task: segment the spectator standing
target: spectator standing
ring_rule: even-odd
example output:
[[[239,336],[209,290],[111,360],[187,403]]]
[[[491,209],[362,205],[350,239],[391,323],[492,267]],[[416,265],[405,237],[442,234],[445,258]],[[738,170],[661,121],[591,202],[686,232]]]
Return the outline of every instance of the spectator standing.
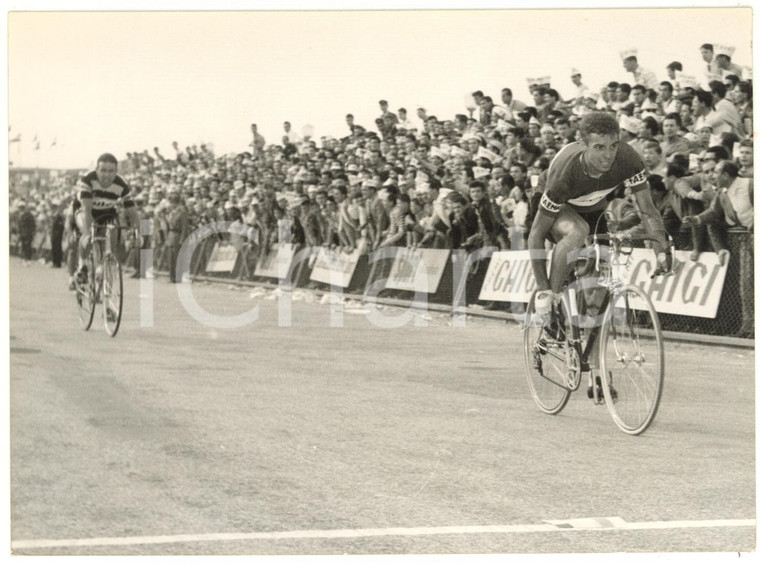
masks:
[[[716,60],[715,60],[713,44],[709,43],[705,43],[700,46],[700,53],[703,61],[707,63],[703,73],[707,76],[714,76],[720,74],[720,69]]]
[[[721,79],[726,76],[732,74],[738,76],[741,80],[743,70],[741,66],[731,62],[731,58],[735,49],[735,47],[723,44],[715,44],[714,47],[715,59],[717,64],[718,70],[717,74]]]
[[[19,209],[18,224],[17,230],[21,243],[22,255],[24,262],[24,266],[28,266],[33,257],[33,241],[36,229],[36,219],[31,211],[23,201],[18,204]]]
[[[620,54],[623,61],[623,65],[626,71],[633,74],[635,83],[643,86],[648,89],[657,90],[659,84],[654,72],[642,67],[638,64],[637,56],[638,50],[633,48],[621,52]]]
[[[252,154],[254,158],[262,156],[261,152],[262,153],[266,144],[265,138],[260,134],[258,132],[256,123],[252,123],[251,125],[252,141],[250,145],[252,148]]]
[[[514,99],[512,91],[510,88],[506,87],[501,90],[502,107],[505,109],[505,120],[509,121],[513,121],[517,113],[517,112],[524,111],[527,106],[524,102]]]
[[[182,282],[177,277],[177,261],[180,247],[189,234],[189,217],[188,210],[181,201],[179,189],[173,188],[168,191],[167,198],[169,203],[169,207],[166,212],[167,229],[166,240],[167,263],[169,270],[170,283],[175,283]]]
[[[51,213],[51,229],[50,234],[51,252],[52,266],[55,268],[61,268],[63,260],[63,238],[65,226],[65,219],[61,202],[53,199]]]

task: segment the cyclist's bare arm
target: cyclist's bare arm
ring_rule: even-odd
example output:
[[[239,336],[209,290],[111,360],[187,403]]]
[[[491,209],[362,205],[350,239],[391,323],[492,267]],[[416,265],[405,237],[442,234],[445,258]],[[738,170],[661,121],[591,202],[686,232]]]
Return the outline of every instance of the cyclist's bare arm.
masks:
[[[84,235],[89,236],[91,229],[93,220],[92,215],[92,199],[87,197],[80,198],[82,209],[81,217],[82,221],[82,229],[81,233]]]
[[[528,237],[528,248],[530,252],[531,259],[531,263],[538,290],[546,290],[550,289],[550,285],[546,266],[547,260],[545,250],[545,242],[555,222],[556,216],[544,212],[539,207]]]
[[[657,259],[657,268],[654,275],[669,273],[672,266],[672,257],[667,235],[661,215],[655,206],[648,189],[642,189],[634,192],[635,200],[644,226],[648,234],[658,240],[652,243]]]

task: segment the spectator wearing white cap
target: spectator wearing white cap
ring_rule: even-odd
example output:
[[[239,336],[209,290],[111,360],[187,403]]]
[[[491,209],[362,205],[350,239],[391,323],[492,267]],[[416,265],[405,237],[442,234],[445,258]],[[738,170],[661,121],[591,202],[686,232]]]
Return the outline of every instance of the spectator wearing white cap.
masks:
[[[576,104],[583,99],[586,94],[590,89],[586,85],[582,83],[582,75],[581,71],[574,67],[570,72],[571,81],[572,81],[575,87],[575,90],[573,98],[576,100]]]
[[[629,72],[633,74],[636,84],[642,85],[648,89],[656,90],[658,86],[658,81],[654,72],[639,66],[637,58],[637,49],[631,48],[621,52],[620,55],[623,60],[623,65],[627,72]]]
[[[640,156],[643,156],[643,145],[637,139],[643,123],[640,119],[622,114],[619,119],[620,133],[620,141],[630,145],[638,152]]]
[[[735,47],[723,44],[714,44],[715,59],[717,64],[718,70],[717,74],[722,78],[727,75],[732,74],[742,78],[743,68],[730,60],[735,50]]]

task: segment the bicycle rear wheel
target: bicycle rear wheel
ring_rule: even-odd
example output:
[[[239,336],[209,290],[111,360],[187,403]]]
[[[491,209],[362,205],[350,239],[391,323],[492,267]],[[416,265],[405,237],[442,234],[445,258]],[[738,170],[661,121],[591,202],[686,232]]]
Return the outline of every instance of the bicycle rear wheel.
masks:
[[[562,315],[562,326],[560,330],[560,339],[551,339],[546,337],[542,320],[535,315],[535,291],[529,302],[523,327],[524,337],[524,352],[526,372],[529,388],[532,396],[540,410],[548,414],[558,414],[568,402],[571,391],[566,385],[566,375],[568,366],[575,352],[568,344],[568,337],[570,330],[567,313]]]
[[[605,315],[601,333],[600,362],[602,385],[605,397],[614,399],[604,401],[616,425],[624,432],[631,435],[641,434],[651,425],[657,412],[661,398],[664,380],[664,350],[662,333],[657,312],[648,296],[638,286],[628,285],[621,290],[613,292]]]
[[[115,336],[119,329],[122,315],[123,297],[123,284],[121,268],[120,264],[114,255],[109,253],[104,256],[102,267],[102,272],[103,276],[102,285],[103,318],[106,331],[111,337]]]
[[[75,292],[78,308],[80,323],[85,331],[89,330],[93,322],[96,300],[96,292],[94,270],[94,261],[91,255],[87,261],[88,275],[88,282],[83,286],[77,282]]]

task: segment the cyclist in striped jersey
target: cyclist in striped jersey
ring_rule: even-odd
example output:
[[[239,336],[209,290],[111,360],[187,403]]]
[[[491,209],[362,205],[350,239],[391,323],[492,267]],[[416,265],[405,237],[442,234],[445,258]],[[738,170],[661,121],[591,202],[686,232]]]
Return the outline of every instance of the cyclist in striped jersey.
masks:
[[[90,231],[93,221],[97,226],[115,222],[119,216],[116,207],[117,200],[121,200],[131,227],[135,229],[139,229],[139,218],[135,205],[131,198],[131,191],[129,186],[123,178],[117,174],[118,161],[111,153],[104,153],[98,158],[95,170],[91,171],[81,178],[77,184],[78,196],[81,206],[75,217],[77,227],[82,234],[79,246],[79,267],[77,273],[77,280],[81,285],[87,282],[86,260],[90,250]],[[117,233],[113,230],[111,244],[115,247]]]

